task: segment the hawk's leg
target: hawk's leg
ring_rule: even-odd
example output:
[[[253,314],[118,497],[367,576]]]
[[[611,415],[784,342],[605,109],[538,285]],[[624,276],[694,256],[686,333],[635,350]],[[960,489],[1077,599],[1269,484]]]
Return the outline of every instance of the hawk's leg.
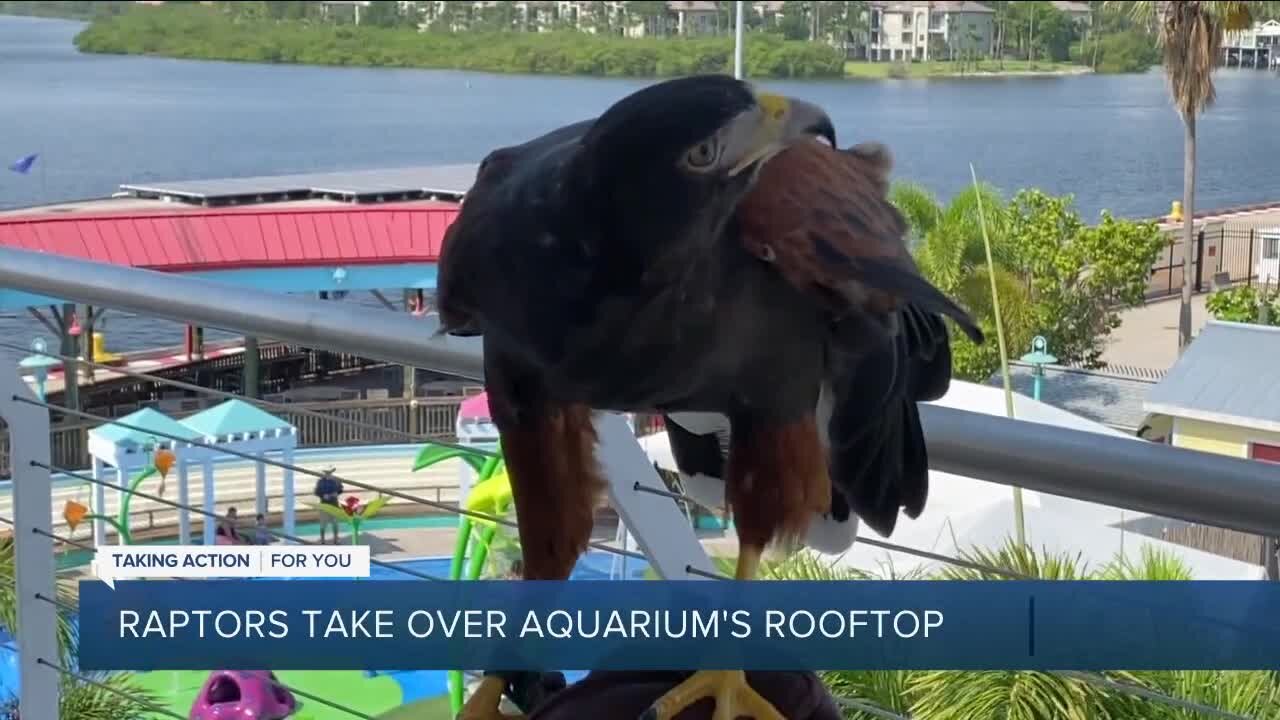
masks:
[[[740,717],[749,717],[758,720],[786,720],[782,714],[747,683],[745,672],[738,670],[699,671],[665,694],[646,711],[640,720],[670,720],[690,706],[708,697],[713,697],[715,701],[714,720],[735,720]],[[763,548],[746,546],[740,549],[735,578],[742,580],[754,579]]]
[[[802,535],[811,518],[830,509],[830,484],[823,447],[812,415],[784,423],[739,416],[732,417],[730,455],[726,475],[726,494],[734,513],[740,547],[735,576],[738,581],[755,579],[765,547],[776,538],[789,541]],[[743,716],[761,720],[786,720],[782,714],[748,684],[743,670],[699,671],[663,696],[642,716],[642,720],[670,720],[693,704],[708,697],[715,698],[714,720],[733,720]]]
[[[524,714],[508,715],[500,711],[500,702],[505,693],[523,714],[531,711],[552,695],[565,687],[565,679],[562,673],[542,673],[530,671],[496,672],[487,672],[480,684],[460,713],[458,718],[480,718],[484,720],[515,720],[523,718]]]
[[[522,715],[508,715],[501,712],[500,707],[502,697],[508,682],[506,678],[499,674],[486,674],[479,685],[461,709],[457,717],[458,720],[514,720],[525,717]]]
[[[548,403],[522,403],[516,412],[500,390],[494,373],[488,371],[491,412],[500,431],[502,448],[516,507],[524,580],[566,580],[590,541],[596,502],[604,486],[594,456],[596,439],[591,411],[584,406],[561,406]],[[519,687],[523,681],[538,680],[540,673],[496,672],[487,675],[459,713],[459,720],[512,720],[499,711],[499,703],[510,684]]]

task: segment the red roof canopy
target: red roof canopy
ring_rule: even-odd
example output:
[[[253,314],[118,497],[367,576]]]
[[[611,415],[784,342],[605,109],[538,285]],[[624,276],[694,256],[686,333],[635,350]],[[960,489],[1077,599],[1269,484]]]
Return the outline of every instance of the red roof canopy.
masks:
[[[453,203],[417,203],[281,208],[263,206],[172,211],[100,212],[60,216],[47,214],[0,217],[0,246],[36,251],[122,265],[172,272],[276,267],[437,262],[445,231],[456,217],[460,207]]]

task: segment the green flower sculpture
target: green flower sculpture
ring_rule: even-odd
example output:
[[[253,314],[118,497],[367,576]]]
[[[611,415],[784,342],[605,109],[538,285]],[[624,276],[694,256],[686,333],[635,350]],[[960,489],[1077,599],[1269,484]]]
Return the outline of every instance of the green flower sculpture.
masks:
[[[358,544],[360,526],[364,521],[372,519],[386,505],[390,498],[381,494],[367,504],[361,504],[356,496],[348,496],[341,506],[334,506],[321,503],[311,504],[315,509],[349,525],[352,544]]]

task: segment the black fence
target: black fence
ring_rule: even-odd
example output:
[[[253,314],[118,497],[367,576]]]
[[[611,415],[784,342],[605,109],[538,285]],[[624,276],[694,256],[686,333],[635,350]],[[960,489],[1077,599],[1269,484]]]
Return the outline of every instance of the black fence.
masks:
[[[1192,250],[1192,292],[1197,293],[1207,292],[1218,287],[1240,284],[1250,285],[1261,280],[1275,287],[1280,242],[1280,238],[1262,236],[1257,228],[1220,226],[1198,231]],[[1147,295],[1149,299],[1179,294],[1182,286],[1184,256],[1182,250],[1183,244],[1180,231],[1169,233],[1167,247],[1162,250],[1152,269]]]

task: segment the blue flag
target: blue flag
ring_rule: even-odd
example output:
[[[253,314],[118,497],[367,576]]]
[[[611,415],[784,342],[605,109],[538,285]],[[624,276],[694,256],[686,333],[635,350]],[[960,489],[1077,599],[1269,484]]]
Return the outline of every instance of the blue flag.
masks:
[[[37,159],[38,154],[31,154],[21,158],[8,166],[9,170],[22,174],[28,174]]]

